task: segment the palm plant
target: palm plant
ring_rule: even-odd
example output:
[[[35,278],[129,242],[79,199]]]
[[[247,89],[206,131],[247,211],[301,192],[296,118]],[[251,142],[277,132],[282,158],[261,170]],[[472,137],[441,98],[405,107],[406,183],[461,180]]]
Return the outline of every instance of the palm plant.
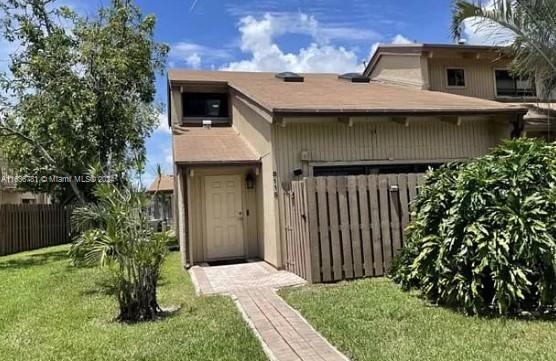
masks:
[[[132,322],[155,319],[162,312],[157,301],[157,287],[161,266],[167,251],[167,243],[173,238],[169,232],[155,232],[149,224],[146,209],[149,199],[144,193],[135,189],[132,185],[109,183],[97,184],[94,192],[98,203],[85,205],[75,210],[72,219],[74,228],[79,234],[70,251],[71,256],[75,263],[87,265],[100,265],[110,270],[112,275],[112,287],[117,297],[120,311],[118,320]]]
[[[552,0],[492,0],[487,3],[463,0],[455,0],[453,10],[451,31],[454,38],[460,39],[465,21],[473,19],[486,30],[496,33],[504,29],[511,31],[514,35],[514,39],[508,50],[513,59],[511,69],[516,76],[526,76],[533,75],[540,86],[542,98],[550,98],[552,92],[556,87],[556,1]],[[489,26],[493,24],[497,26]]]

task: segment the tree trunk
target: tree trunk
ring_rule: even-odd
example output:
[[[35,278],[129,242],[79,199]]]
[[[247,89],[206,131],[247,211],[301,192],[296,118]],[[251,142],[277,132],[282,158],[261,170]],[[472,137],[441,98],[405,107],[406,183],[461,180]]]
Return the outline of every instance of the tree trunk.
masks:
[[[153,320],[160,316],[162,311],[157,301],[157,288],[158,270],[149,267],[149,268],[140,271],[137,279],[131,281],[123,280],[119,291],[118,298],[120,309],[118,320],[124,322],[136,322]]]

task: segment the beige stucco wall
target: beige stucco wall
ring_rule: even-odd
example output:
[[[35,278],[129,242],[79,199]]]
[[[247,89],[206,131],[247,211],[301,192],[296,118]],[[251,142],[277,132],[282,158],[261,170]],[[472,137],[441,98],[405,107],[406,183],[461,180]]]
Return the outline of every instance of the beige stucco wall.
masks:
[[[430,88],[432,90],[446,92],[454,94],[490,99],[495,99],[495,79],[494,70],[497,68],[505,68],[507,65],[507,61],[499,61],[495,62],[487,59],[460,59],[454,58],[450,59],[440,58],[433,58],[429,60]],[[446,68],[463,68],[465,71],[465,87],[461,88],[452,88],[447,86],[447,75]]]
[[[373,118],[365,117],[355,121],[352,127],[332,119],[293,119],[284,127],[277,124],[273,126],[273,137],[278,173],[281,183],[291,180],[293,169],[302,168],[305,175],[310,175],[312,163],[326,162],[388,161],[386,162],[443,161],[469,158],[486,152],[502,138],[509,136],[509,127],[507,121],[472,117],[463,120],[460,126],[434,118],[410,118],[408,127],[385,118]],[[301,161],[302,150],[311,157],[308,161]]]
[[[171,95],[170,113],[171,119],[171,123],[174,124],[180,124],[181,122],[183,111],[181,103],[182,103],[181,94],[182,93],[178,90],[172,90]]]
[[[282,258],[279,240],[279,218],[277,197],[274,191],[274,181],[275,161],[271,143],[272,128],[270,116],[249,101],[235,95],[232,99],[232,112],[233,126],[252,147],[261,160],[260,174],[257,178],[258,188],[262,191],[257,193],[258,213],[258,232],[260,241],[259,246],[260,257],[271,264],[278,267],[282,267]]]
[[[370,79],[377,81],[386,81],[406,85],[415,86],[424,89],[428,89],[428,70],[426,58],[420,54],[382,54],[370,75]]]
[[[36,194],[28,192],[20,192],[15,189],[13,185],[10,185],[9,188],[2,181],[2,176],[13,175],[8,170],[8,165],[6,160],[2,158],[2,156],[0,153],[0,204],[22,204],[24,200],[31,200],[31,203],[36,204],[50,204],[50,198],[45,194]]]
[[[48,195],[44,194],[37,194],[26,192],[4,191],[0,189],[0,204],[22,204],[24,200],[31,200],[31,204],[49,204],[51,203]]]

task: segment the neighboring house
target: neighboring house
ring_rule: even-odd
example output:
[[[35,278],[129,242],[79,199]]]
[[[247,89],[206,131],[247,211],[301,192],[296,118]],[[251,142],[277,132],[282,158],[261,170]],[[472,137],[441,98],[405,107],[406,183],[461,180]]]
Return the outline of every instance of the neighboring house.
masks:
[[[171,227],[173,227],[173,201],[174,181],[173,176],[162,176],[156,178],[147,190],[149,194],[153,195],[153,199],[148,210],[150,219],[153,221],[162,222]]]
[[[487,100],[376,82],[354,75],[317,74],[222,72],[170,70],[168,74],[169,90],[169,120],[172,130],[176,206],[174,214],[184,264],[190,264],[231,259],[260,258],[277,267],[283,267],[284,249],[279,232],[278,193],[294,179],[310,176],[423,172],[429,166],[435,166],[448,161],[465,159],[483,154],[503,138],[519,134],[519,128],[527,108]]]
[[[380,45],[363,73],[375,81],[416,87],[425,90],[437,91],[486,99],[509,103],[518,103],[527,106],[530,110],[524,118],[524,135],[553,139],[555,133],[550,124],[555,120],[554,105],[538,97],[543,92],[528,78],[513,78],[509,71],[510,58],[502,54],[503,47],[466,45],[460,44],[405,44],[401,45]]]
[[[50,204],[50,198],[45,194],[38,194],[27,192],[23,192],[18,189],[12,177],[14,174],[10,172],[7,161],[3,159],[0,153],[0,204]]]

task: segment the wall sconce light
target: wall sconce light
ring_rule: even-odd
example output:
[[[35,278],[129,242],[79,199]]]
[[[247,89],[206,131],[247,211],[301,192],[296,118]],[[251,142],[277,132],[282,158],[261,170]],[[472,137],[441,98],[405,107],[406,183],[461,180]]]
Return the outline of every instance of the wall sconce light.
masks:
[[[245,182],[247,190],[248,189],[253,189],[255,185],[255,181],[254,176],[250,173],[248,173],[245,178]]]

